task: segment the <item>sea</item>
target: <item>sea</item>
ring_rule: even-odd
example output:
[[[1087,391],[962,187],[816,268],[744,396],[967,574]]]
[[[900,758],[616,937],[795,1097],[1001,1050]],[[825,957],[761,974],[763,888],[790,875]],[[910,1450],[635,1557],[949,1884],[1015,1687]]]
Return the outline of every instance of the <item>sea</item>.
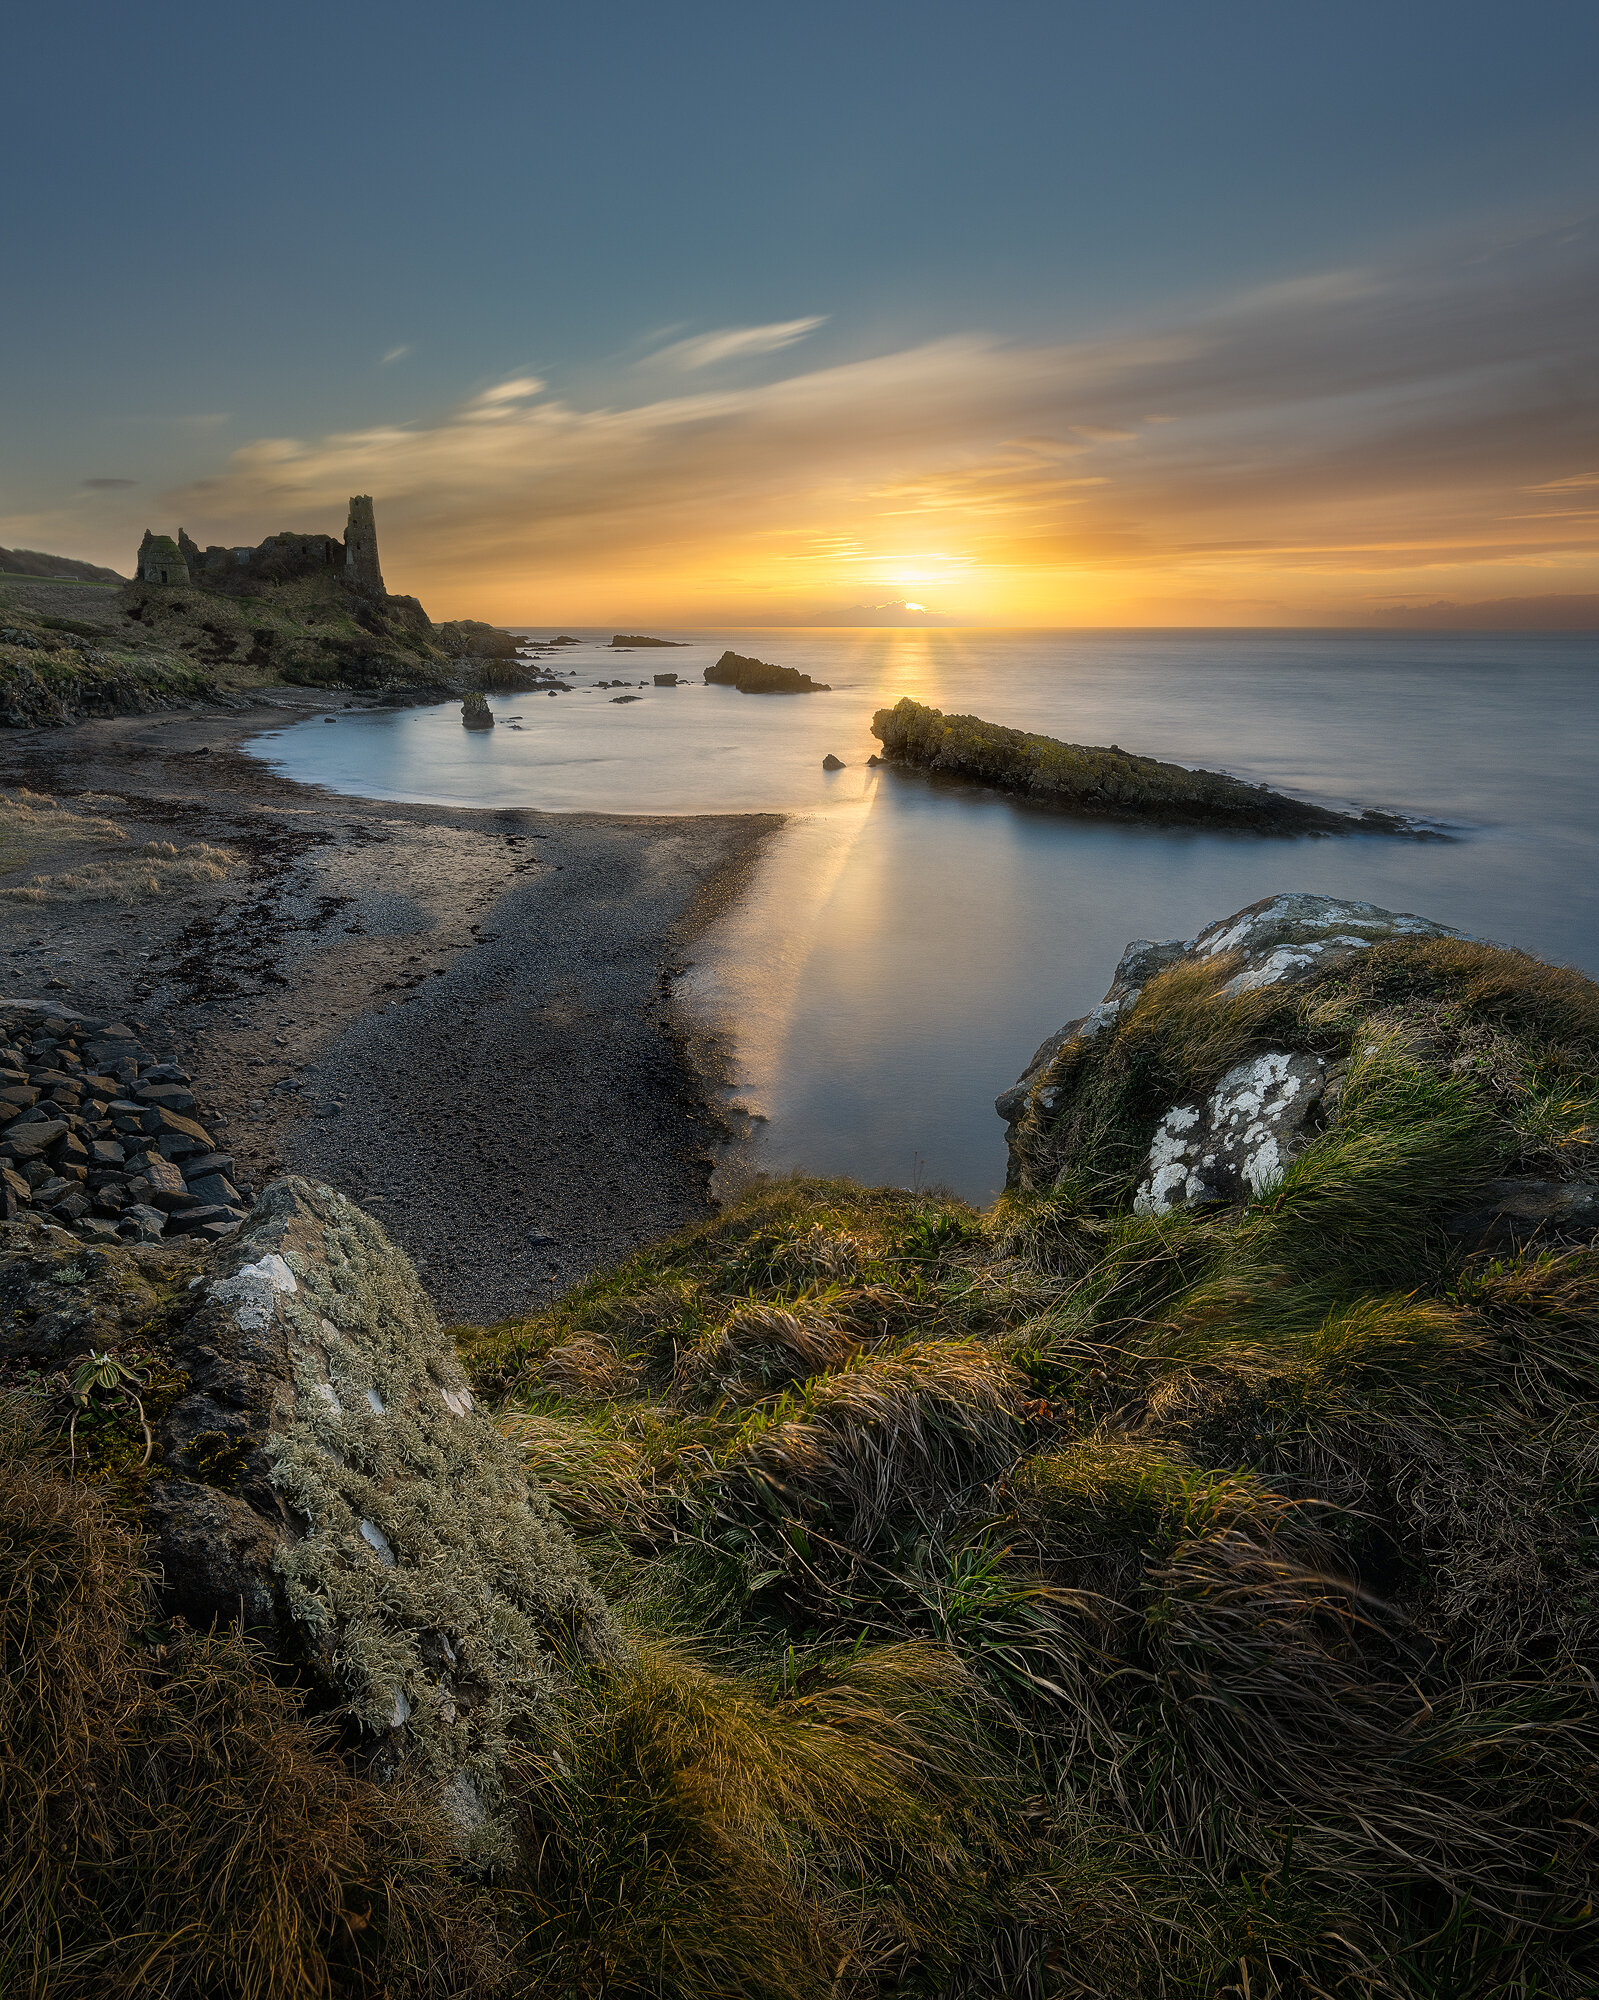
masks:
[[[734,905],[697,939],[677,997],[732,1049],[730,1177],[801,1169],[991,1199],[1005,1180],[1004,1129],[992,1106],[1048,1034],[1099,1002],[1130,939],[1187,937],[1248,903],[1285,890],[1331,894],[1414,912],[1599,976],[1599,635],[1280,631],[739,630],[669,633],[681,649],[612,650],[605,634],[571,628],[579,643],[550,658],[572,691],[491,697],[496,729],[466,732],[457,703],[394,711],[341,710],[255,738],[250,749],[293,780],[367,798],[560,811],[682,816],[756,811],[788,814]],[[1084,822],[948,781],[870,764],[873,713],[907,695],[946,711],[1221,771],[1326,804],[1401,812],[1443,837],[1286,837]],[[703,671],[727,647],[806,672],[832,691],[780,698],[703,685]]]

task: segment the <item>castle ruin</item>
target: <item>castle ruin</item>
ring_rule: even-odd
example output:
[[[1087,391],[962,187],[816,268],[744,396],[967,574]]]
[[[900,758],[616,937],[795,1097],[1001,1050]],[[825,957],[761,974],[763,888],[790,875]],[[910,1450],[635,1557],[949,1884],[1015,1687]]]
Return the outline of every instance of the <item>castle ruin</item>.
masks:
[[[196,585],[237,592],[252,584],[278,584],[331,569],[341,574],[347,586],[358,595],[382,599],[386,594],[379,561],[372,496],[351,496],[344,540],[329,535],[286,533],[275,534],[254,547],[209,546],[203,550],[180,528],[177,540],[146,530],[136,561],[134,576],[138,582],[160,585]]]

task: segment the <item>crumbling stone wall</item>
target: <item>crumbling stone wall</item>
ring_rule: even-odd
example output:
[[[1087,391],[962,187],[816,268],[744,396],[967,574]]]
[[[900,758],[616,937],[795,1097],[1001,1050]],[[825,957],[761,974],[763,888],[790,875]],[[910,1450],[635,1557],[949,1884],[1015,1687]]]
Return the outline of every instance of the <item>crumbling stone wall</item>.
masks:
[[[183,550],[170,536],[154,534],[146,529],[136,560],[135,577],[140,581],[162,585],[181,585],[190,583],[190,572]]]
[[[286,531],[271,535],[255,546],[198,545],[181,527],[177,539],[146,531],[136,562],[134,577],[140,582],[170,585],[200,583],[204,588],[244,594],[257,585],[283,583],[329,571],[341,572],[347,585],[360,594],[380,598],[386,595],[379,561],[372,498],[352,495],[345,540],[329,535]]]

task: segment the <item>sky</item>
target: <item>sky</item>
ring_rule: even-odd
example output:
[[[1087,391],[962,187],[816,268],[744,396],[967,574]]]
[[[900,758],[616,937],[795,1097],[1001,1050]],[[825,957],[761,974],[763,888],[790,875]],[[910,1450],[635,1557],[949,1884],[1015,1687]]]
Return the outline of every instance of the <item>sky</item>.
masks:
[[[537,624],[1325,625],[1422,622],[1599,623],[1599,8],[1590,0],[1211,0],[611,1],[596,7],[395,1],[135,9],[93,1],[9,18],[0,172],[0,542],[130,567],[143,528],[241,544],[281,529],[341,531],[349,493],[374,494],[386,580],[442,616]]]

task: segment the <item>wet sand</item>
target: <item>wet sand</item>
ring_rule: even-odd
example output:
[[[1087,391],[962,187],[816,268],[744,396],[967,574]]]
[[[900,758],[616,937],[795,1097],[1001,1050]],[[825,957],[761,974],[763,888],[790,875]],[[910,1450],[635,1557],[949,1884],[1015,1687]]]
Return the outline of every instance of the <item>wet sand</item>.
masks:
[[[249,869],[224,883],[133,905],[0,903],[0,992],[139,1021],[153,1046],[188,1069],[244,1179],[258,1187],[285,1168],[327,1180],[376,1213],[412,1257],[442,1313],[462,1321],[500,1318],[545,1301],[646,1241],[710,1212],[714,1150],[724,1135],[714,1097],[724,1055],[675,1013],[670,987],[698,932],[737,891],[764,838],[783,822],[778,814],[651,818],[414,806],[339,797],[286,781],[236,747],[248,735],[360,700],[277,687],[246,708],[119,718],[56,731],[7,732],[0,742],[0,781],[73,802],[86,791],[125,802],[95,807],[139,841],[208,842],[243,853]],[[0,854],[0,888],[84,861],[84,850]]]

